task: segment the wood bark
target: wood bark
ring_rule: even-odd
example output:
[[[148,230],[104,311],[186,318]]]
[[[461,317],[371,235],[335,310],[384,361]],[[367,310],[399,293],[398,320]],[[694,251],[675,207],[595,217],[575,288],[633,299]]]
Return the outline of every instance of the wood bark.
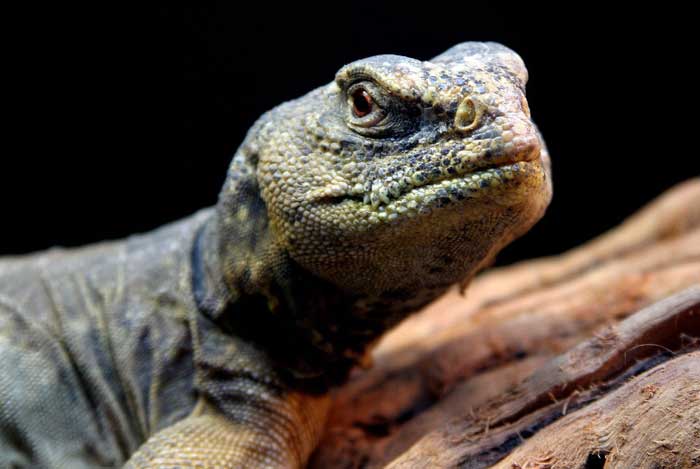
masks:
[[[700,468],[700,179],[694,178],[668,191],[615,229],[565,254],[488,271],[476,278],[464,297],[456,288],[388,334],[375,350],[373,367],[355,372],[348,384],[334,392],[334,402],[324,436],[308,467],[313,468],[510,468]]]

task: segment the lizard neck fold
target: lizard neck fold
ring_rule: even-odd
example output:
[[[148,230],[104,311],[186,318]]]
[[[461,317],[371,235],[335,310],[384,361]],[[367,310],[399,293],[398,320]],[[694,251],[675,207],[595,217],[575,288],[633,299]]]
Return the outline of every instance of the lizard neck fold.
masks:
[[[351,368],[364,359],[369,345],[418,306],[412,301],[396,302],[404,293],[392,292],[386,296],[374,298],[361,297],[343,291],[303,270],[282,250],[276,247],[266,230],[259,231],[255,237],[236,236],[235,244],[231,238],[235,231],[218,214],[202,226],[196,237],[192,254],[192,283],[195,300],[202,315],[223,331],[246,341],[263,351],[277,364],[282,378],[292,387],[321,392],[345,379]]]

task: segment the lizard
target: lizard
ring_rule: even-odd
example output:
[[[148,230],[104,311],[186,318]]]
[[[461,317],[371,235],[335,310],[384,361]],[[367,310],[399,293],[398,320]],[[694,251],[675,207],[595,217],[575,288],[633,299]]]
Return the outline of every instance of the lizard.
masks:
[[[217,468],[299,468],[305,465],[322,432],[331,389],[344,383],[353,368],[362,364],[383,333],[457,283],[463,286],[507,244],[530,229],[543,215],[552,195],[550,160],[543,139],[532,120],[525,94],[528,71],[518,54],[498,43],[464,42],[427,61],[395,55],[381,55],[355,61],[339,69],[331,83],[268,111],[255,122],[233,157],[216,205],[148,233],[79,248],[59,249],[0,259],[0,466],[12,468],[176,467]]]

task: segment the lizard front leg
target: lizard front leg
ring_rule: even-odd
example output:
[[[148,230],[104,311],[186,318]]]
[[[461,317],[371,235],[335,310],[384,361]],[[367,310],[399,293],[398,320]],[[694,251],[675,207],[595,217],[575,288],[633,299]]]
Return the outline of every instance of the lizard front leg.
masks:
[[[209,402],[201,400],[191,415],[179,422],[152,435],[127,462],[125,469],[155,469],[174,468],[223,469],[298,469],[303,467],[317,442],[324,423],[328,407],[328,397],[290,393],[281,398],[264,402],[259,399],[255,401],[231,403],[226,416]]]

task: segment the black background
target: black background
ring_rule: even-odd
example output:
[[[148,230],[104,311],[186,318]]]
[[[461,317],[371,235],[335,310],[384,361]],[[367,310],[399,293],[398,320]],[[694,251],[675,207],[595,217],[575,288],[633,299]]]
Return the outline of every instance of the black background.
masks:
[[[698,174],[698,82],[695,14],[685,11],[635,8],[614,10],[608,6],[562,4],[541,10],[484,2],[394,4],[335,1],[320,5],[298,4],[282,9],[265,1],[242,6],[230,1],[209,7],[115,10],[105,5],[94,7],[31,7],[23,11],[6,11],[2,18],[5,34],[2,147],[0,181],[0,254],[28,252],[56,245],[76,245],[145,231],[214,203],[229,161],[248,128],[262,112],[332,80],[336,69],[351,60],[382,53],[396,53],[425,60],[464,40],[491,40],[503,43],[520,53],[530,70],[528,96],[532,113],[548,143],[554,166],[554,200],[544,220],[500,256],[500,263],[561,252],[610,228],[671,185]]]

